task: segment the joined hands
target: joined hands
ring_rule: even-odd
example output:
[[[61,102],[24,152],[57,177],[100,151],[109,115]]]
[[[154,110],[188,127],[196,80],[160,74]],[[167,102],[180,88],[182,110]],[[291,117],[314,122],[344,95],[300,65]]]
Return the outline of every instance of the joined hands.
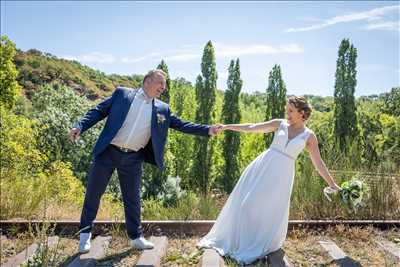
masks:
[[[209,131],[209,135],[211,136],[215,136],[221,132],[221,131],[225,129],[226,126],[222,124],[216,124],[211,126],[210,125]]]

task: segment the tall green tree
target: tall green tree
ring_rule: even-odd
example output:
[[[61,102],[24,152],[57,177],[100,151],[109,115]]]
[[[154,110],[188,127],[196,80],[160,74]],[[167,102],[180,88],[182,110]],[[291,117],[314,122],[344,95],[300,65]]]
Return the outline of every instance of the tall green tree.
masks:
[[[393,87],[390,92],[386,93],[383,94],[381,98],[383,98],[384,103],[383,107],[383,111],[388,114],[395,116],[400,117],[400,87]]]
[[[173,176],[182,178],[182,186],[189,190],[190,178],[190,160],[192,157],[193,151],[193,143],[194,139],[193,137],[178,131],[171,131],[168,139],[168,143],[170,146],[170,150],[173,156],[173,160],[171,162],[171,175]],[[194,111],[196,107],[195,94],[194,86],[182,79],[173,81],[175,90],[172,92],[171,103],[171,108],[176,116],[185,120],[194,121]]]
[[[357,72],[356,67],[357,49],[350,43],[349,39],[343,39],[339,47],[335,78],[334,103],[334,133],[336,141],[340,149],[346,153],[349,151],[349,147],[354,141],[358,134],[356,109],[354,93],[357,82],[356,77]]]
[[[161,69],[163,71],[167,74],[166,83],[167,91],[166,89],[162,95],[161,95],[160,99],[165,102],[168,103],[169,103],[170,99],[170,90],[172,90],[171,85],[172,85],[169,74],[168,67],[164,60],[163,59],[157,67],[157,69]]]
[[[5,35],[1,36],[0,51],[0,104],[5,107],[9,109],[13,108],[20,93],[21,88],[17,81],[18,72],[14,63],[14,57],[16,53],[16,49],[15,44]]]
[[[224,100],[222,109],[221,120],[224,124],[233,124],[240,123],[241,115],[239,105],[239,97],[243,82],[240,76],[240,69],[239,58],[236,61],[232,60],[229,67],[229,74],[227,82],[227,89],[224,94]],[[220,183],[225,192],[230,193],[232,190],[240,174],[239,159],[240,137],[239,132],[227,131],[224,134],[223,147],[224,165]]]
[[[215,59],[215,52],[211,40],[206,45],[203,52],[201,67],[202,75],[197,76],[196,85],[196,100],[198,104],[196,112],[196,122],[204,124],[210,124],[213,122],[217,83],[217,73]],[[199,190],[205,195],[208,193],[210,182],[211,161],[213,150],[213,143],[207,138],[197,136],[194,147],[194,161],[192,169],[192,179],[193,187]]]
[[[274,65],[273,69],[269,72],[269,79],[268,87],[266,91],[266,115],[265,117],[266,121],[277,118],[283,118],[285,114],[285,108],[287,100],[286,99],[286,86],[283,80],[282,76],[281,67],[278,65]],[[272,140],[272,136],[267,134],[265,138],[267,147],[271,144]]]

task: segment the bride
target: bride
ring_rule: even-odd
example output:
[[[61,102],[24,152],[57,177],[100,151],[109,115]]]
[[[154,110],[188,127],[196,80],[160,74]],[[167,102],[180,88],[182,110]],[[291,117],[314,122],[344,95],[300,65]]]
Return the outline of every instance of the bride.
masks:
[[[213,248],[222,256],[228,256],[243,264],[248,264],[258,259],[264,258],[268,254],[281,248],[286,237],[288,224],[290,199],[295,171],[295,160],[305,147],[309,153],[314,167],[333,190],[341,190],[332,178],[320,155],[317,138],[313,131],[306,127],[305,123],[313,110],[304,97],[288,97],[286,108],[287,119],[274,119],[266,122],[251,124],[236,124],[222,125],[220,130],[227,130],[243,132],[260,133],[274,132],[274,138],[270,148],[263,152],[246,167],[226,202],[211,230],[197,244],[198,248]]]

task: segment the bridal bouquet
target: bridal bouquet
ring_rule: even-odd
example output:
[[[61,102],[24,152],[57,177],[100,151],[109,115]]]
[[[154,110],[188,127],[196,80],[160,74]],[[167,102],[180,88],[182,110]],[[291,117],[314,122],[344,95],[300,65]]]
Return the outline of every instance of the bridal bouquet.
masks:
[[[348,211],[356,213],[358,208],[365,206],[363,199],[368,193],[369,189],[367,185],[362,181],[356,177],[355,177],[350,180],[342,183],[341,186],[341,190],[338,192],[330,187],[326,187],[324,190],[325,195],[329,201],[332,201],[328,194],[339,193],[339,196],[342,202]]]

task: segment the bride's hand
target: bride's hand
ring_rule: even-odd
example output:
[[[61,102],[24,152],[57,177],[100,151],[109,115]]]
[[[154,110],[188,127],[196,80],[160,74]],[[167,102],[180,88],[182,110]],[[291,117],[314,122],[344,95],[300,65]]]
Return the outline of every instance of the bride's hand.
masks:
[[[218,133],[224,130],[227,130],[228,128],[228,126],[223,124],[219,124],[221,123],[215,125],[217,129]]]
[[[222,124],[214,124],[216,125],[211,125],[209,129],[209,135],[211,136],[215,136],[221,132],[221,130]]]
[[[342,188],[338,185],[335,183],[331,185],[330,184],[330,188],[331,188],[337,191],[337,192],[341,190]]]
[[[223,125],[222,123],[220,130],[224,131],[225,130],[229,130],[229,128],[230,130],[229,125]]]

